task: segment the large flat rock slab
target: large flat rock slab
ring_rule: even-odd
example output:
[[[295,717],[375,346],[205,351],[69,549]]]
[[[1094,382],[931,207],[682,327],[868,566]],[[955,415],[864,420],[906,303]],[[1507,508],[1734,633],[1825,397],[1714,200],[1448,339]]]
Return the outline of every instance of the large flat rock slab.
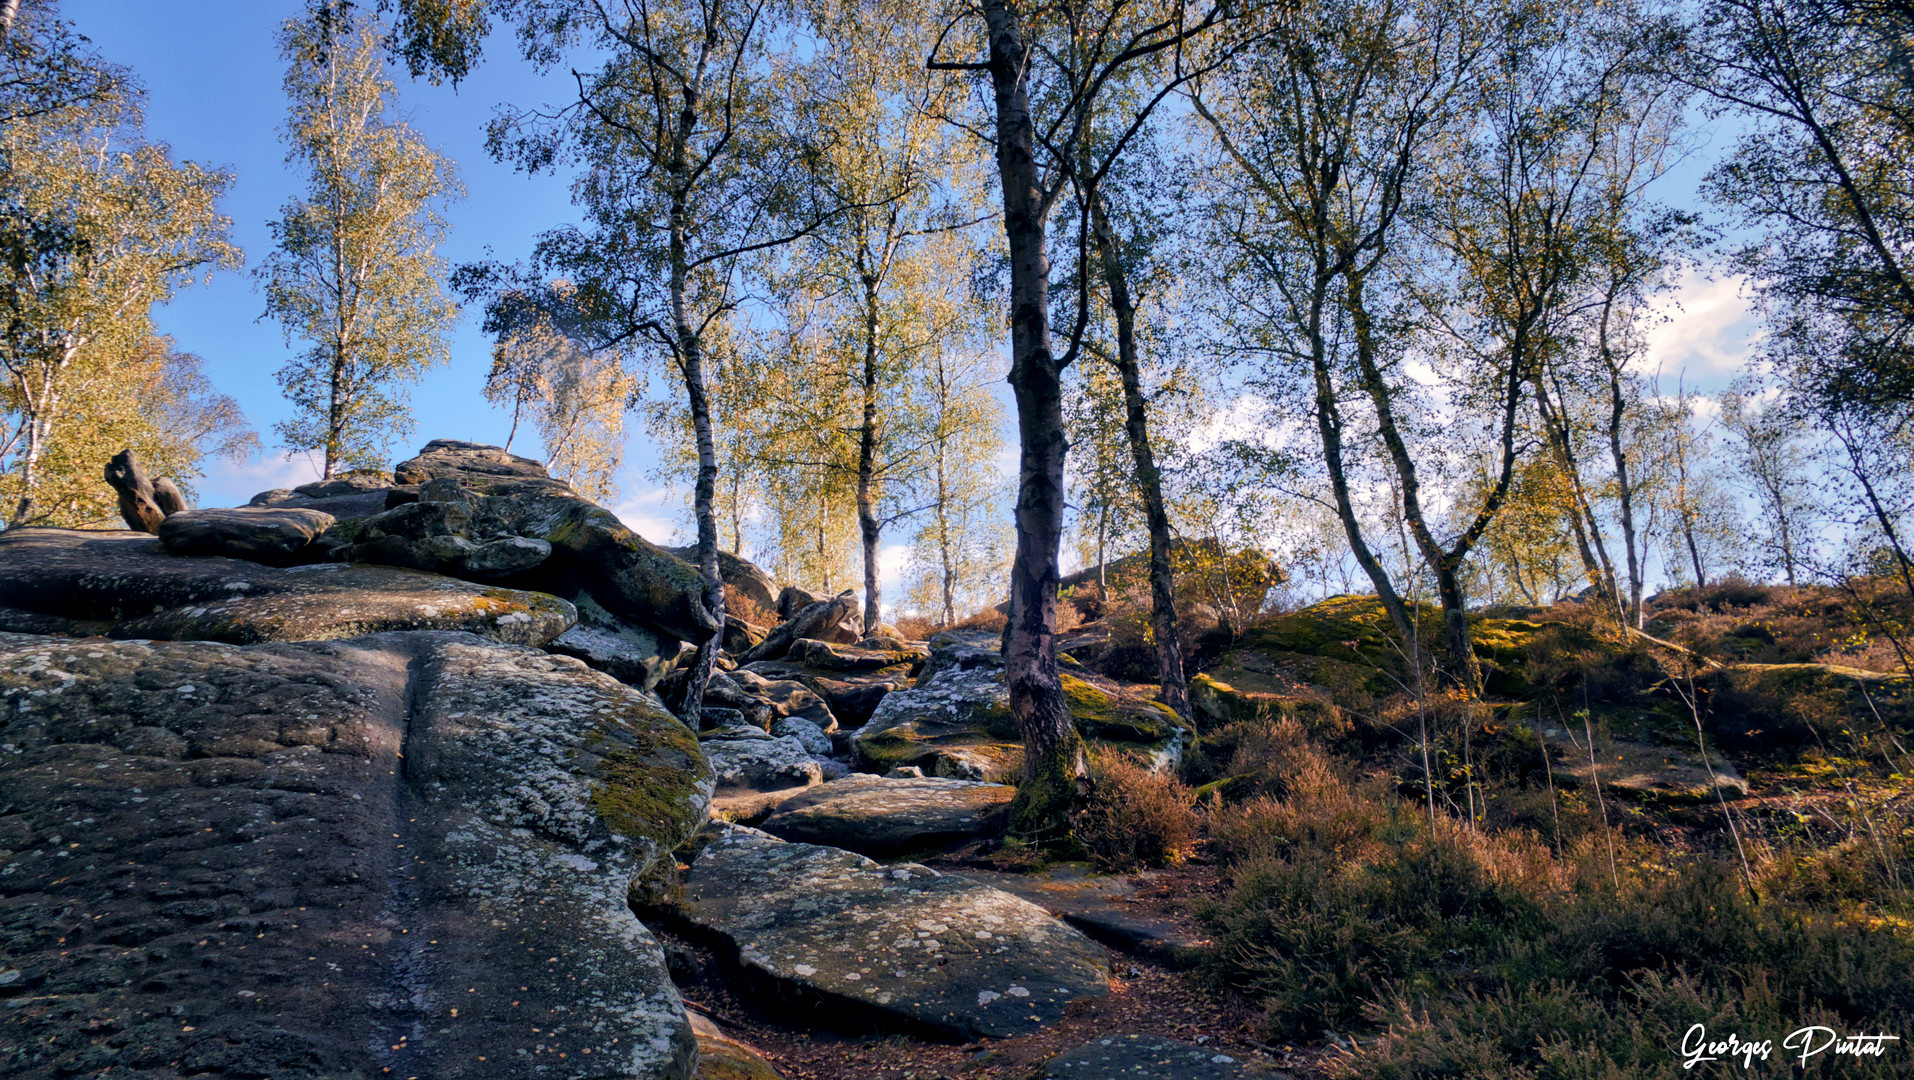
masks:
[[[462,634],[400,633],[336,642],[239,647],[201,642],[105,642],[0,635],[0,996],[0,1074],[40,1076],[375,1077],[637,1077],[680,1080],[693,1074],[694,1039],[656,939],[631,913],[627,897],[700,822],[712,787],[690,733],[643,695],[572,660]]]
[[[974,881],[912,864],[885,866],[851,852],[819,845],[787,843],[758,830],[723,824],[690,865],[678,913],[691,928],[723,944],[750,976],[782,992],[821,1003],[839,1022],[856,1021],[954,1039],[1022,1036],[1058,1022],[1071,999],[1108,993],[1108,957],[1100,947],[1032,904]]]
[[[1220,1050],[1153,1035],[1126,1033],[1100,1038],[1052,1059],[1046,1065],[1042,1080],[1261,1080],[1278,1076],[1274,1071],[1242,1060]]]
[[[1134,910],[1124,903],[1134,894],[1137,881],[1147,879],[1150,872],[1134,875],[1105,875],[1085,872],[1081,867],[1064,864],[1025,874],[982,870],[966,871],[966,876],[1021,897],[1050,912],[1101,943],[1180,967],[1197,967],[1213,944],[1210,939],[1174,921]]]
[[[175,556],[150,535],[127,531],[105,532],[28,528],[0,532],[0,631],[134,639],[219,641],[233,644],[340,639],[397,630],[459,630],[506,643],[543,646],[576,623],[576,611],[568,602],[542,593],[489,587],[443,576],[393,568],[333,563],[281,568],[229,558]]]
[[[210,509],[190,510],[170,515],[160,525],[158,535],[163,545],[177,555],[218,555],[264,562],[289,562],[335,522],[333,515],[315,509],[299,507],[244,507],[232,509]]]
[[[785,840],[839,847],[877,858],[952,846],[1001,833],[1007,823],[1009,805],[1016,791],[1012,786],[937,778],[891,778],[854,774],[811,789],[783,803],[758,827]]]

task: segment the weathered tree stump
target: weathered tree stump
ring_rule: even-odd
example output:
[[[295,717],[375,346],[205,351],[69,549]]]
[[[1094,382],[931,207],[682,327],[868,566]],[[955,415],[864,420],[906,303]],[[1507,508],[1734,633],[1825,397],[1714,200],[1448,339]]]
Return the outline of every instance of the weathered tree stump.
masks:
[[[120,511],[130,529],[156,534],[166,515],[156,499],[154,485],[147,476],[130,447],[114,456],[104,470],[105,480],[117,491]],[[171,490],[171,500],[181,502],[177,488]]]

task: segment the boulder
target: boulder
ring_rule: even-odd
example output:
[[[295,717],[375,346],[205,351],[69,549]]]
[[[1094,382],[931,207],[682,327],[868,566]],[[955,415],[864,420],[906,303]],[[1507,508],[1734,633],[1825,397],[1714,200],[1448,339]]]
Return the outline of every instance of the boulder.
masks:
[[[719,645],[724,651],[737,655],[743,654],[764,640],[768,632],[761,628],[745,621],[734,614],[725,615],[725,628]]]
[[[886,695],[867,723],[852,736],[854,759],[866,771],[883,772],[900,765],[917,765],[931,775],[1003,782],[1016,776],[1022,761],[1021,732],[1012,716],[1002,667],[982,665],[967,668],[949,661],[930,681]],[[1172,710],[1140,693],[1066,674],[1061,676],[1073,720],[1082,736],[1104,746],[1124,750],[1160,769],[1175,767],[1190,736]]]
[[[550,651],[573,656],[627,684],[651,691],[655,690],[660,680],[675,669],[681,644],[678,639],[658,629],[619,618],[608,611],[588,594],[576,591],[567,597],[578,612],[578,624],[546,646]]]
[[[0,859],[7,871],[0,904],[8,1072],[36,1076],[376,1077],[383,1076],[689,1078],[695,1042],[658,942],[628,907],[634,886],[653,881],[704,816],[712,785],[691,733],[641,695],[574,661],[457,633],[395,633],[344,641],[239,647],[203,642],[106,642],[0,635],[0,683],[9,702],[8,751],[0,756]]]
[[[1130,874],[1087,874],[1081,864],[1056,864],[1048,868],[1026,872],[966,870],[968,876],[1021,897],[1054,914],[1094,940],[1120,950],[1186,969],[1199,967],[1213,951],[1213,943],[1198,930],[1173,920],[1140,912],[1130,904],[1139,888],[1159,875],[1151,870]]]
[[[333,478],[300,485],[292,489],[294,493],[312,499],[324,499],[358,495],[374,492],[382,492],[391,486],[391,481],[384,473],[373,470],[361,470],[347,473]]]
[[[303,495],[292,489],[275,489],[254,495],[248,503],[249,507],[280,507],[310,509],[329,514],[339,521],[355,520],[373,516],[386,510],[390,488],[316,498]]]
[[[795,585],[790,585],[783,588],[778,595],[776,605],[776,613],[779,621],[788,621],[794,614],[811,605],[819,602],[822,598]]]
[[[1127,1033],[1100,1038],[1050,1060],[1045,1067],[1042,1080],[1259,1080],[1279,1075],[1264,1067],[1246,1062],[1217,1048],[1201,1046],[1154,1035]]]
[[[748,669],[739,669],[729,673],[731,680],[746,693],[771,706],[777,716],[802,718],[814,724],[827,734],[838,730],[838,724],[834,713],[820,696],[798,680],[786,679],[768,679]]]
[[[459,576],[482,581],[507,579],[526,573],[541,565],[551,556],[552,548],[549,542],[538,539],[515,536],[508,536],[481,543],[462,557]]]
[[[830,671],[873,671],[895,666],[921,663],[928,658],[928,650],[909,648],[870,648],[801,638],[791,643],[786,658],[810,667]]]
[[[855,1022],[961,1040],[1023,1036],[1059,1022],[1069,1001],[1108,992],[1108,961],[1103,949],[1028,902],[970,880],[913,864],[886,866],[839,848],[784,842],[756,829],[714,824],[711,838],[689,864],[677,913],[693,929],[716,941],[746,974],[799,1001],[809,1000],[836,1026]]]
[[[1015,789],[1009,786],[939,778],[895,779],[856,774],[810,789],[779,806],[758,827],[785,840],[839,847],[877,858],[952,846],[1003,833]]]
[[[779,597],[782,590],[776,581],[755,564],[734,553],[720,550],[718,554],[720,578],[732,591],[748,600],[759,611],[749,614],[747,621],[756,624],[780,620],[784,617],[779,608]],[[687,546],[664,548],[671,553],[695,568],[699,563],[696,544]]]
[[[831,738],[821,727],[807,719],[792,717],[786,717],[774,721],[769,733],[776,736],[790,736],[798,739],[813,756],[826,757],[832,753],[833,747]]]
[[[570,491],[569,484],[551,478],[543,463],[512,454],[498,447],[455,440],[430,441],[417,456],[396,466],[392,478],[395,485],[422,485],[433,479],[448,478],[462,481],[480,494],[526,491]]]
[[[702,726],[699,734],[700,740],[731,740],[768,741],[774,738],[772,733],[749,723],[741,712],[734,709],[706,706],[701,709],[700,716]]]
[[[685,641],[704,641],[721,628],[703,607],[704,580],[695,568],[638,536],[609,511],[571,494],[537,494],[488,499],[487,503],[504,503],[488,511],[509,525],[511,534],[547,541],[554,552],[541,577],[555,584],[566,583],[590,593],[601,606],[620,618],[658,627]]]
[[[827,601],[822,601],[806,606],[770,632],[765,639],[740,657],[742,663],[780,658],[798,639],[839,640],[835,630],[858,614],[855,594],[848,590]],[[854,634],[849,640],[857,639]]]
[[[160,524],[157,535],[164,546],[175,555],[197,556],[216,555],[269,563],[292,562],[336,521],[333,516],[318,510],[283,506],[183,511],[169,516]]]
[[[987,631],[971,629],[945,630],[933,636],[928,643],[929,654],[918,674],[918,685],[924,685],[937,675],[949,670],[970,670],[979,668],[1000,669],[1004,666],[1000,635]]]
[[[771,737],[758,730],[757,735],[766,737],[720,738],[705,737],[700,744],[722,792],[729,794],[736,789],[763,791],[812,786],[823,782],[819,765],[801,740],[791,736]]]
[[[484,587],[448,577],[389,568],[330,563],[280,568],[225,558],[181,558],[166,553],[159,540],[142,533],[23,528],[0,533],[0,630],[79,636],[216,641],[238,644],[335,639],[394,630],[462,630],[503,642],[541,646],[568,630],[578,618],[572,604],[540,593]]]

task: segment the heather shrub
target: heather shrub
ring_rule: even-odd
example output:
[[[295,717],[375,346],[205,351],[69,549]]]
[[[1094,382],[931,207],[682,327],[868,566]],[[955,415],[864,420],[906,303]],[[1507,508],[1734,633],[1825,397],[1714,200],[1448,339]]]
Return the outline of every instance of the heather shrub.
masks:
[[[1120,754],[1101,755],[1093,764],[1094,793],[1072,818],[1073,835],[1092,860],[1107,870],[1126,870],[1176,863],[1187,856],[1198,836],[1200,817],[1193,792],[1173,775],[1153,771]]]

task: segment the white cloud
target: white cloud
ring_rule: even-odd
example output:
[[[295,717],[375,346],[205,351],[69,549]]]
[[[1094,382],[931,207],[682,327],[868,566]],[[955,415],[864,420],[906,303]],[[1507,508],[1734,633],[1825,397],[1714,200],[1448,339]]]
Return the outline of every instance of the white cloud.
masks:
[[[1265,435],[1271,415],[1268,399],[1254,394],[1243,394],[1235,397],[1223,408],[1212,412],[1187,438],[1192,452],[1203,453],[1229,440],[1255,440]]]
[[[1659,371],[1664,379],[1683,376],[1689,382],[1722,380],[1736,373],[1746,364],[1759,334],[1759,324],[1748,299],[1742,294],[1746,279],[1736,275],[1711,281],[1696,270],[1685,272],[1672,297],[1659,311],[1664,320],[1648,330],[1645,351],[1637,366],[1644,375]]]
[[[222,458],[211,460],[206,469],[206,475],[198,484],[204,503],[210,506],[243,505],[255,494],[269,490],[294,487],[319,480],[322,472],[320,464],[312,455],[282,452],[256,455],[241,463]]]
[[[619,497],[609,509],[629,528],[651,543],[667,546],[680,546],[690,543],[693,537],[672,506],[676,493],[670,487],[656,487]]]

